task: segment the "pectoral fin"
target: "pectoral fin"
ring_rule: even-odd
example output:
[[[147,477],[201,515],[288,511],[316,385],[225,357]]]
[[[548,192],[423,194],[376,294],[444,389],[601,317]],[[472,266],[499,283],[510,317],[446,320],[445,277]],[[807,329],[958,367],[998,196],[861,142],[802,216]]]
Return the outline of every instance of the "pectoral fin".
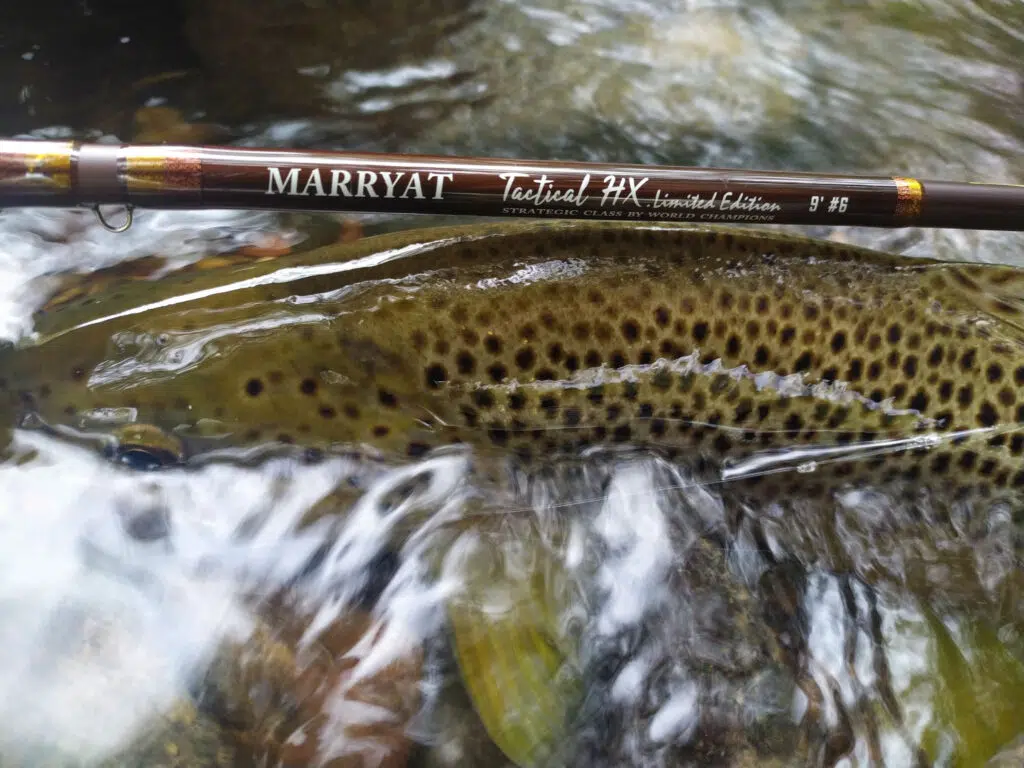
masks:
[[[510,760],[522,768],[551,764],[564,744],[583,690],[569,639],[562,628],[560,607],[571,590],[566,577],[545,558],[511,558],[519,562],[509,562],[496,548],[482,547],[475,555],[491,559],[490,567],[468,567],[466,592],[450,602],[448,612],[457,658],[464,685],[490,737]]]

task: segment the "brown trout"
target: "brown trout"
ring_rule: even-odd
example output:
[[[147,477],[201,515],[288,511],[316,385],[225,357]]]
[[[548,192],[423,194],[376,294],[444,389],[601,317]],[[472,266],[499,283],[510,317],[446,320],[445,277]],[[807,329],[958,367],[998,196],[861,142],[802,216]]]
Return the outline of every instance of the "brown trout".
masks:
[[[884,476],[987,493],[1024,486],[1024,393],[1024,272],[1010,267],[898,258],[858,248],[754,231],[615,224],[530,223],[407,231],[279,259],[122,285],[39,312],[36,340],[0,354],[0,391],[14,410],[54,429],[117,432],[125,449],[137,445],[158,464],[211,449],[272,442],[368,448],[386,455],[417,456],[437,445],[461,442],[530,460],[600,444],[662,447],[715,460],[735,461],[783,447],[820,450],[866,452],[859,461],[839,461],[817,477]],[[769,476],[763,490],[797,474]]]

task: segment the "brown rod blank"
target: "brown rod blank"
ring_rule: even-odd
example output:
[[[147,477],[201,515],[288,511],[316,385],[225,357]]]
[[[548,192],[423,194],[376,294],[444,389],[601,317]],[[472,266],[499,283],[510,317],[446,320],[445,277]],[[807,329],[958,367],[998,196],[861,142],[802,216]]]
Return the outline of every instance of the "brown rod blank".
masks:
[[[118,203],[133,207],[168,209],[224,208],[464,215],[716,223],[820,224],[880,227],[919,227],[1024,231],[1024,186],[926,181],[902,177],[873,177],[592,163],[188,146],[106,145],[56,141],[0,140],[0,207],[64,207]]]

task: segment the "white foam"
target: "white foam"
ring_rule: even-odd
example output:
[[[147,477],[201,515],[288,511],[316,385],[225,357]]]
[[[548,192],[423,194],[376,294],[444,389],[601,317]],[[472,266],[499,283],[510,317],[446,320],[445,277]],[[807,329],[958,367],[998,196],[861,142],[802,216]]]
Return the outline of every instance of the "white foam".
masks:
[[[699,719],[699,708],[698,689],[695,683],[688,681],[674,691],[669,699],[658,711],[651,720],[648,732],[649,738],[657,743],[672,740],[682,743],[689,741],[696,729]]]

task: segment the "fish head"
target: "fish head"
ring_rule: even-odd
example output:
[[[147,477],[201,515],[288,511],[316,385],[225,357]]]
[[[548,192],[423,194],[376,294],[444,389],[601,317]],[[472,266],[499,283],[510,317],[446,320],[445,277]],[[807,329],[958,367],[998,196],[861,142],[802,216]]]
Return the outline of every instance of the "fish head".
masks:
[[[344,314],[260,297],[235,304],[208,303],[79,323],[43,337],[25,349],[8,350],[2,365],[9,403],[49,428],[112,437],[118,458],[160,465],[218,448],[233,449],[276,443],[328,448],[339,444],[375,452],[419,454],[437,442],[438,418],[424,397],[421,371],[404,356],[381,342],[373,313],[355,306]]]

